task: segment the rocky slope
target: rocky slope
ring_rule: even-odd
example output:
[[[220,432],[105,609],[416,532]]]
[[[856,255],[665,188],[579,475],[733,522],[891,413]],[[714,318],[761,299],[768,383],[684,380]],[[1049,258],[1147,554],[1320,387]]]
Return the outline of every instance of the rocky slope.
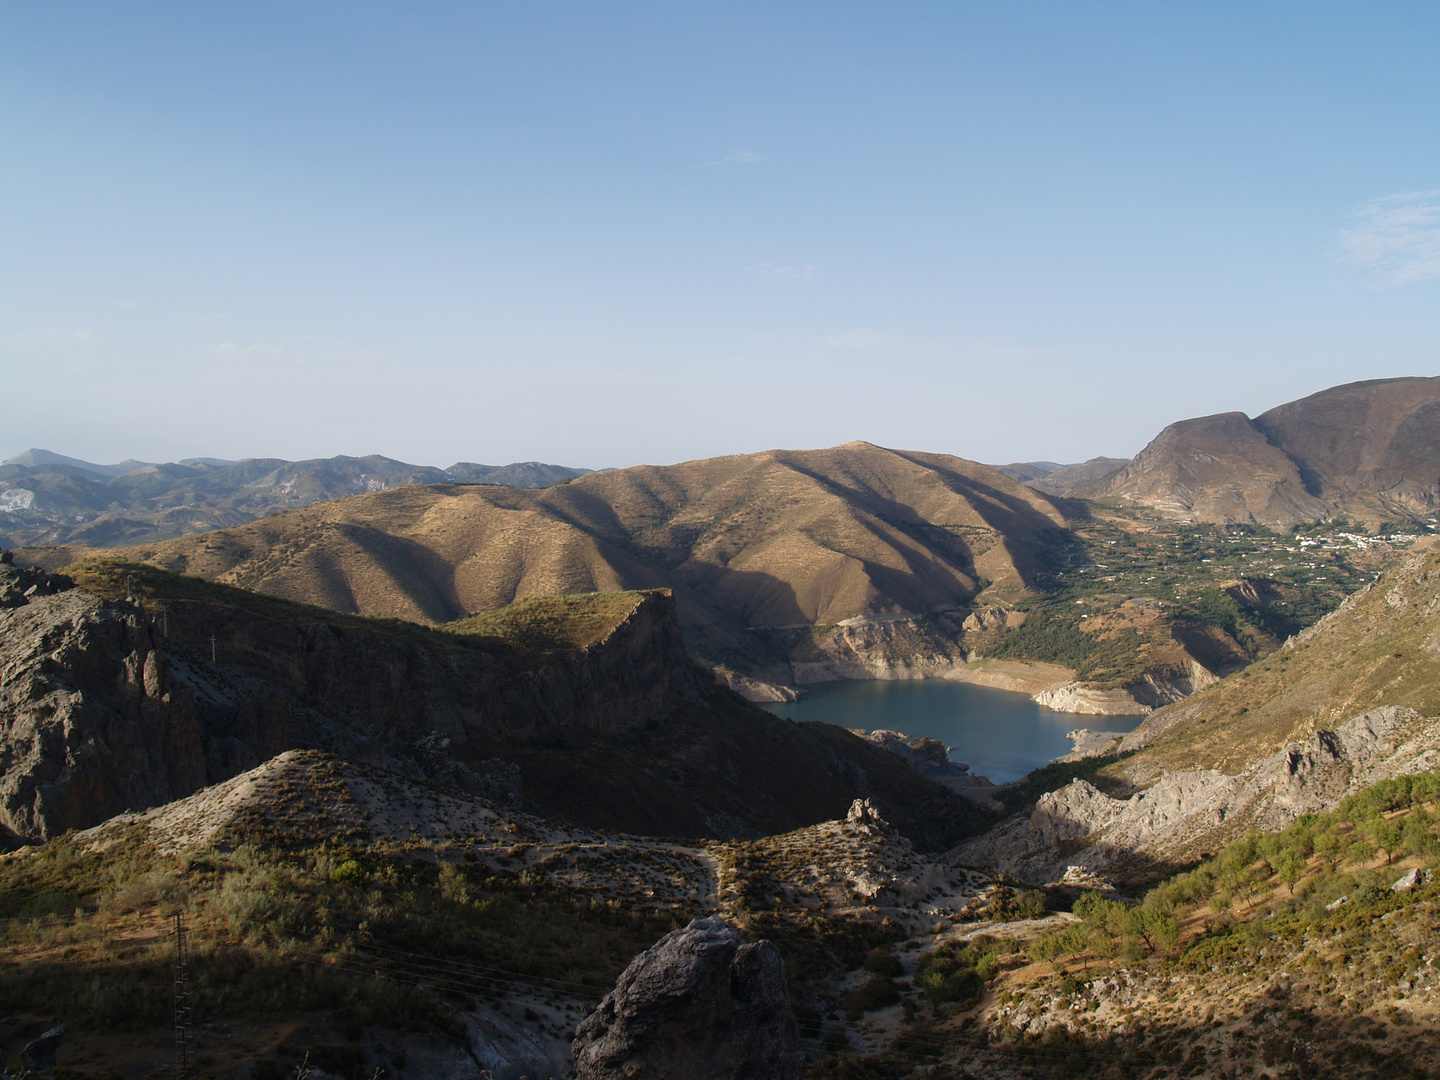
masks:
[[[1395,774],[1430,770],[1440,764],[1440,683],[1435,664],[1440,606],[1440,540],[1419,541],[1388,573],[1269,658],[1178,703],[1156,711],[1119,745],[1132,756],[1101,769],[1094,784],[1080,780],[1042,797],[1033,811],[963,846],[959,857],[1031,880],[1056,881],[1071,866],[1130,879],[1151,877],[1215,850],[1236,833],[1252,825],[1273,830],[1306,813],[1333,807],[1346,795]]]
[[[1440,378],[1405,378],[1368,381],[1338,386],[1271,410],[1252,420],[1237,411],[1170,424],[1125,468],[1076,492],[1083,496],[1136,503],[1175,517],[1214,522],[1255,522],[1282,527],[1334,517],[1347,517],[1374,523],[1435,516],[1440,497]]]
[[[1052,884],[1080,870],[1097,878],[1148,880],[1210,854],[1251,827],[1275,832],[1305,814],[1333,808],[1345,797],[1388,778],[1440,768],[1440,723],[1407,709],[1385,706],[1357,717],[1331,731],[1318,731],[1304,742],[1294,742],[1235,776],[1214,769],[1164,772],[1150,785],[1126,797],[1113,797],[1081,779],[1041,797],[1035,809],[958,848],[955,857],[1032,882]]]
[[[447,633],[307,609],[142,568],[107,565],[77,575],[111,600],[78,588],[0,612],[0,654],[4,685],[0,822],[14,838],[43,838],[129,810],[164,803],[241,772],[290,747],[317,748],[475,792],[510,798],[591,824],[669,835],[743,835],[825,819],[840,812],[856,792],[876,794],[900,820],[938,844],[947,832],[977,825],[981,815],[946,790],[916,777],[901,761],[839,729],[781,722],[715,686],[688,660],[670,596],[656,592],[560,600],[515,614],[505,634]]]
[[[0,463],[0,547],[30,544],[74,544],[106,546],[227,527],[250,521],[278,510],[306,506],[313,502],[410,484],[456,482],[541,487],[586,474],[587,470],[529,462],[496,467],[462,462],[445,469],[411,465],[376,455],[290,462],[278,459],[227,460],[203,458],[160,464],[130,460],[114,465],[99,465],[34,448]]]
[[[1325,504],[1305,486],[1298,464],[1265,437],[1243,413],[1233,412],[1177,422],[1168,426],[1123,469],[1081,492],[1097,498],[1114,498],[1136,503],[1172,516],[1215,522],[1256,522],[1285,527],[1295,523],[1316,521],[1325,516]]]
[[[1427,1075],[1440,1059],[1435,1020],[1440,1014],[1440,974],[1426,942],[1440,907],[1432,891],[1408,905],[1394,906],[1357,926],[1333,917],[1307,933],[1297,933],[1293,921],[1282,930],[1258,912],[1254,932],[1223,951],[1200,947],[1178,964],[1091,969],[1061,976],[1046,973],[1036,964],[1021,978],[998,985],[972,1019],[983,1035],[969,1037],[947,1062],[976,1074],[1006,1078],[1075,1073],[1106,1078],[1145,1076],[1392,1077]]]
[[[1295,635],[1281,649],[1245,670],[1150,716],[1127,738],[1124,749],[1140,751],[1126,765],[1126,773],[1142,784],[1161,771],[1209,766],[1236,773],[1293,741],[1303,741],[1322,728],[1330,730],[1362,713],[1386,704],[1413,709],[1425,716],[1440,716],[1440,675],[1433,660],[1440,651],[1440,540],[1429,537],[1396,555],[1387,571],[1319,621]]]

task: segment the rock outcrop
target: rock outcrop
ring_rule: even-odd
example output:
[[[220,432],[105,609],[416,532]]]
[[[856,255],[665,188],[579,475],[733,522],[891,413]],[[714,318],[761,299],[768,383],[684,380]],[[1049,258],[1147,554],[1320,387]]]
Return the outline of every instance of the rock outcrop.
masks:
[[[699,919],[669,934],[633,960],[594,1013],[580,1023],[573,1045],[578,1080],[794,1080],[799,1075],[800,1045],[797,1026],[788,1001],[783,961],[776,946],[766,940],[741,945],[739,934],[718,916]]]
[[[513,763],[484,760],[469,768],[453,752],[482,735],[525,738],[581,728],[604,732],[630,731],[660,722],[680,703],[698,701],[696,670],[686,654],[669,595],[645,594],[615,630],[591,647],[526,666],[476,650],[430,648],[383,633],[348,632],[326,623],[298,626],[215,604],[171,601],[163,611],[126,601],[107,602],[79,589],[24,593],[21,607],[0,608],[0,839],[36,841],[122,813],[165,803],[245,771],[290,747],[322,749],[504,801],[516,801],[519,783]]]
[[[988,866],[1028,881],[1046,883],[1060,880],[1073,866],[1097,875],[1135,875],[1186,862],[1216,850],[1246,828],[1281,829],[1302,815],[1335,807],[1346,795],[1390,777],[1440,768],[1440,724],[1409,709],[1385,706],[1356,717],[1332,731],[1318,731],[1234,776],[1213,769],[1164,772],[1152,785],[1125,798],[1112,797],[1082,779],[1041,797],[1033,811],[956,848],[956,857],[965,862]]]
[[[47,572],[37,567],[14,566],[12,552],[0,552],[0,608],[15,608],[25,605],[31,598],[47,596],[68,590],[74,586],[74,582],[65,575]]]
[[[1088,715],[1128,715],[1143,714],[1150,711],[1150,706],[1142,704],[1126,689],[1102,689],[1080,683],[1070,683],[1064,686],[1034,694],[1033,698],[1037,703],[1056,711]]]
[[[174,682],[147,621],[123,605],[108,605],[75,589],[0,611],[0,836],[33,840],[84,827],[129,808],[143,807],[185,795],[207,782],[206,749],[197,725],[194,698]]]
[[[792,687],[747,675],[724,666],[713,668],[716,683],[737,693],[748,701],[759,703],[793,702],[799,699],[803,692]]]
[[[39,1070],[53,1069],[57,1063],[57,1055],[64,1038],[64,1030],[62,1026],[56,1026],[49,1029],[33,1040],[26,1044],[21,1053],[21,1059],[28,1068]]]

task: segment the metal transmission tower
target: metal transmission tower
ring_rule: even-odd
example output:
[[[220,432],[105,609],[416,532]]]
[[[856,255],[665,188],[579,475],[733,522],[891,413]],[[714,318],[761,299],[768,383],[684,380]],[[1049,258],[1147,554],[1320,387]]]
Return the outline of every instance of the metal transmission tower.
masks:
[[[182,912],[176,911],[175,916],[175,927],[173,933],[175,940],[174,983],[174,1018],[176,1061],[178,1080],[190,1080],[190,1056],[189,1052],[191,1016],[191,1008],[187,985],[187,959],[186,936]]]

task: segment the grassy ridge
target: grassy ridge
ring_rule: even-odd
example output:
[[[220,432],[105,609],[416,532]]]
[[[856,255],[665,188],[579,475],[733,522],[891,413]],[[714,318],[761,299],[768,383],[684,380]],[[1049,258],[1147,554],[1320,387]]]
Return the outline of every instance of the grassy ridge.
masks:
[[[410,644],[436,650],[466,649],[534,659],[581,650],[611,632],[648,593],[639,591],[530,599],[496,611],[432,628],[391,617],[357,615],[290,601],[196,577],[174,573],[148,565],[111,558],[91,558],[63,569],[81,588],[112,601],[131,595],[150,605],[189,602],[237,609],[253,616],[286,625],[307,626],[319,622],[354,631],[389,636]]]

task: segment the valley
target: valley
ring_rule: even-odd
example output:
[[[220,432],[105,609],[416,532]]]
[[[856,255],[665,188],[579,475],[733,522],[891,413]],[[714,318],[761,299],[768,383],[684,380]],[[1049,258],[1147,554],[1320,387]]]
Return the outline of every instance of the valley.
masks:
[[[549,488],[423,481],[296,505],[217,529],[135,543],[34,545],[0,557],[0,1064],[66,1080],[185,1076],[218,1080],[593,1077],[604,1054],[652,1062],[719,1038],[761,1039],[747,1002],[766,1001],[786,1080],[886,1080],[897,1077],[1423,1077],[1440,1073],[1433,938],[1440,916],[1440,688],[1435,674],[1440,558],[1424,484],[1431,380],[1384,380],[1327,391],[1251,420],[1237,413],[1175,424],[1135,459],[1004,467],[859,443],[577,475]],[[978,785],[925,730],[886,731],[873,707],[797,724],[829,698],[932,695],[1001,694],[1060,729],[1099,728],[1063,757],[1038,734],[1004,785]],[[644,996],[681,973],[654,970],[688,949],[729,949],[736,965],[707,991],[689,982],[679,1013]],[[191,1019],[176,1040],[177,978]],[[1368,416],[1360,443],[1339,437]],[[1006,728],[1003,709],[976,722]]]
[[[670,588],[691,654],[752,700],[791,700],[808,685],[838,679],[944,678],[1024,691],[1062,712],[1126,714],[1159,707],[1261,656],[1335,605],[1394,549],[1412,542],[1418,531],[1371,535],[1324,523],[1275,534],[1262,526],[1185,524],[1141,507],[1051,499],[977,463],[853,444],[826,451],[771,453],[665,467],[612,470],[539,491],[479,485],[408,486],[277,513],[252,523],[138,547],[99,549],[69,545],[21,549],[21,557],[52,568],[109,551],[124,559],[333,610],[439,625],[480,615],[528,598],[595,591]]]

